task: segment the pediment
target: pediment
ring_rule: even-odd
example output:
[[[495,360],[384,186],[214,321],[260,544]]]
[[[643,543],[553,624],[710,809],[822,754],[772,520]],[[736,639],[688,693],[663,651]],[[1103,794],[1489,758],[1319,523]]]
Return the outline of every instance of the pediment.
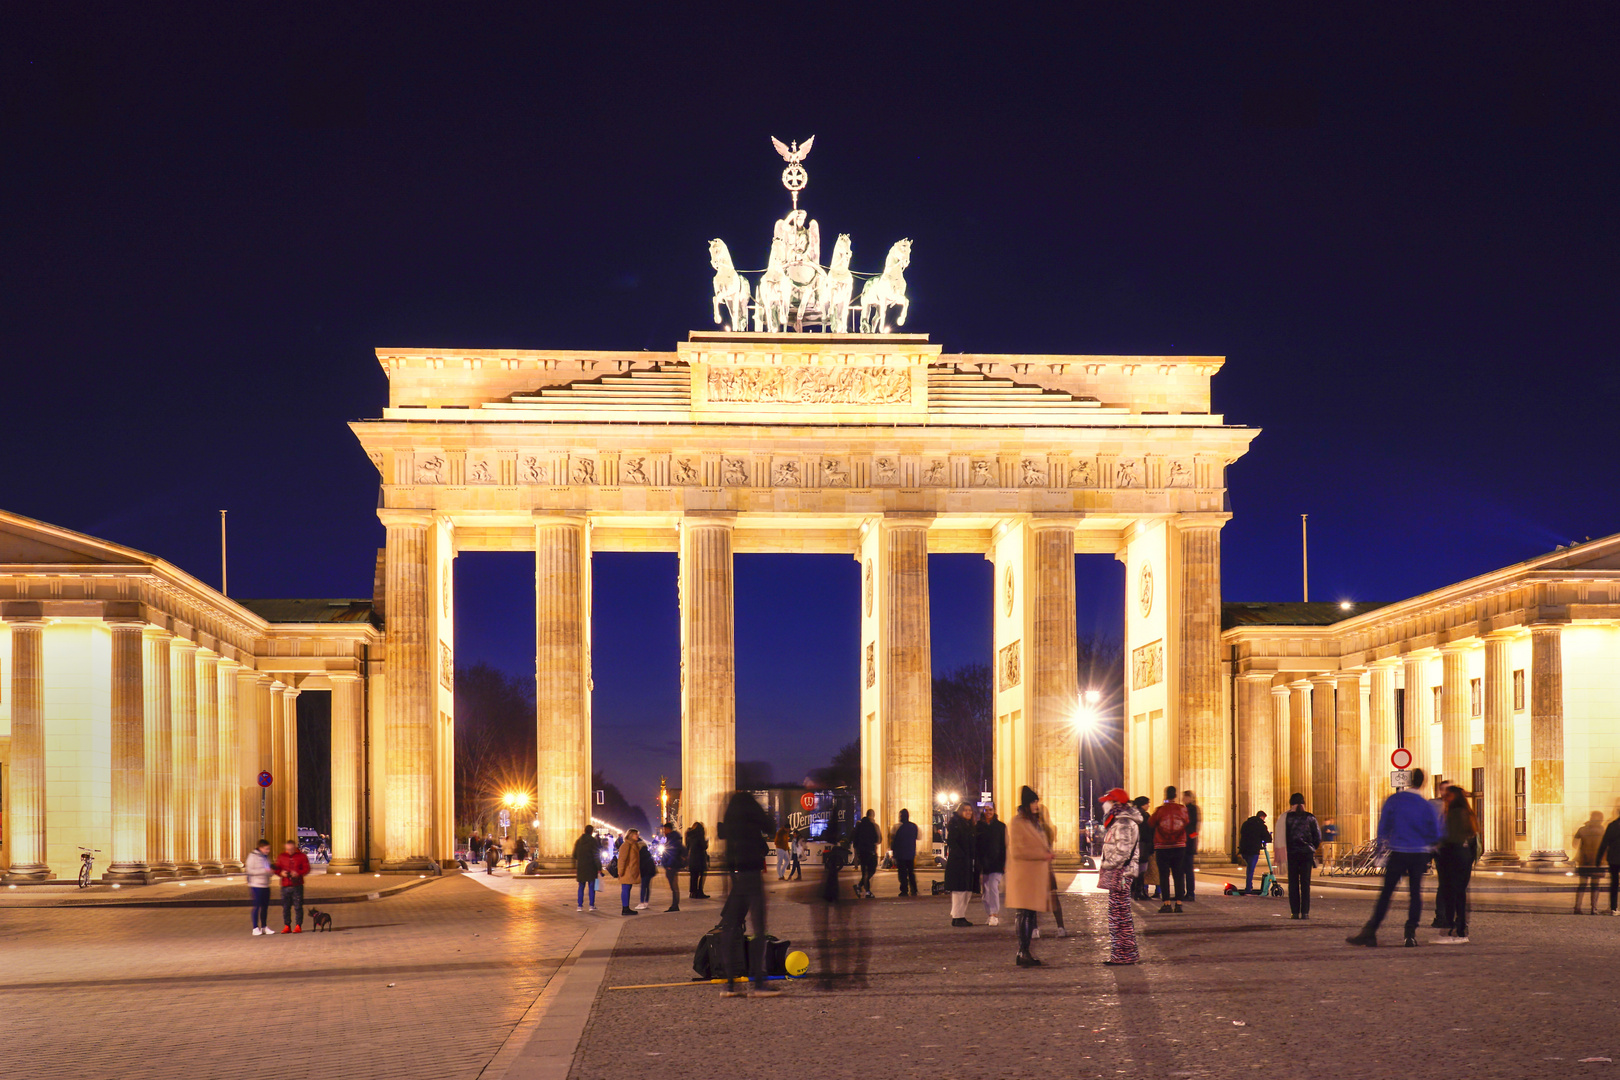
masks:
[[[0,511],[0,565],[127,565],[154,561],[150,556],[79,533],[21,516]]]
[[[1610,536],[1571,546],[1544,559],[1536,568],[1543,571],[1620,570],[1620,533]]]

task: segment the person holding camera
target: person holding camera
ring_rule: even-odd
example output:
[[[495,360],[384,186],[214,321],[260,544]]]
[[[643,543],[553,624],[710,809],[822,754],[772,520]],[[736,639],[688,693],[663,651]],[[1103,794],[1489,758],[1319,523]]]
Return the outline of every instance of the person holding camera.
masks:
[[[1303,793],[1294,793],[1290,799],[1290,810],[1285,814],[1284,825],[1287,853],[1288,892],[1292,919],[1309,919],[1311,874],[1322,842],[1322,834],[1316,817],[1305,809]]]

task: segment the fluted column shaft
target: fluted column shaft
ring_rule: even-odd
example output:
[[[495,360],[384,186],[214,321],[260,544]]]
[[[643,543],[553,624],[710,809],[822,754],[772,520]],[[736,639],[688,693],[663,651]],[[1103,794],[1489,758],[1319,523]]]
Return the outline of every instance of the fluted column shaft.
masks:
[[[269,787],[265,823],[273,853],[279,853],[285,840],[297,838],[287,835],[285,825],[285,806],[290,777],[285,766],[286,749],[285,706],[286,685],[274,680],[269,687],[270,706],[267,719],[269,732],[269,761],[264,769],[272,774],[272,783]]]
[[[1310,706],[1311,710],[1310,787],[1301,789],[1310,801],[1309,809],[1322,820],[1334,817],[1336,810],[1336,775],[1335,766],[1336,732],[1335,679],[1331,676],[1318,676],[1311,679]]]
[[[1339,675],[1336,686],[1335,798],[1332,811],[1337,821],[1340,842],[1354,848],[1367,840],[1367,786],[1368,770],[1362,759],[1362,713],[1359,675]]]
[[[1246,818],[1261,810],[1274,814],[1274,762],[1271,673],[1264,672],[1239,675],[1234,686],[1237,711],[1237,759],[1238,764],[1237,815]]]
[[[173,877],[175,869],[172,793],[174,752],[173,743],[171,686],[171,637],[166,631],[149,629],[145,632],[143,689],[145,729],[147,857],[150,871],[156,876]]]
[[[1414,767],[1422,769],[1432,777],[1435,768],[1433,748],[1431,744],[1432,693],[1427,674],[1427,657],[1409,654],[1403,658],[1404,747],[1412,753]]]
[[[538,786],[539,847],[541,856],[550,860],[565,859],[590,816],[592,768],[590,618],[592,585],[589,524],[582,518],[547,519],[535,524],[535,559]],[[712,817],[705,824],[712,829]]]
[[[387,610],[385,628],[388,660],[388,687],[385,699],[387,779],[385,825],[385,867],[405,869],[425,869],[430,861],[433,836],[436,700],[433,679],[435,665],[430,588],[431,520],[427,513],[381,512],[386,528],[385,570]]]
[[[1485,638],[1484,672],[1482,685],[1484,722],[1483,745],[1484,756],[1483,845],[1485,866],[1519,865],[1514,824],[1514,758],[1512,685],[1510,652],[1511,640],[1507,634],[1491,634]]]
[[[171,700],[172,704],[174,857],[177,873],[193,876],[199,872],[198,849],[197,664],[197,647],[195,643],[177,638],[171,644]]]
[[[731,518],[690,516],[682,521],[680,541],[680,594],[682,662],[682,794],[684,824],[703,821],[713,839],[725,800],[735,783],[735,703],[733,529]]]
[[[148,870],[146,822],[143,625],[139,620],[109,621],[111,636],[111,778],[112,846],[106,879],[116,881],[144,881]]]
[[[1391,756],[1396,748],[1395,687],[1395,671],[1392,663],[1377,663],[1370,668],[1370,732],[1366,798],[1362,804],[1364,814],[1374,815],[1382,803],[1382,798],[1392,791],[1387,783],[1388,773],[1392,768]],[[1375,817],[1366,817],[1369,838]]]
[[[281,715],[283,756],[281,767],[286,777],[281,808],[281,830],[284,839],[298,840],[299,812],[299,796],[297,718],[297,702],[300,692],[297,688],[289,686],[282,695],[283,710]]]
[[[358,674],[334,673],[331,677],[331,861],[328,870],[350,872],[360,869],[360,852],[359,847],[361,812],[360,802],[362,745],[361,732],[362,682]]]
[[[1183,521],[1177,522],[1180,550],[1179,626],[1180,666],[1177,682],[1180,787],[1195,791],[1201,811],[1197,862],[1217,865],[1229,858],[1228,797],[1228,763],[1225,753],[1225,720],[1221,680],[1220,633],[1220,524]]]
[[[242,796],[240,758],[239,697],[239,674],[242,666],[236,661],[220,659],[217,672],[218,706],[218,740],[216,762],[218,789],[215,804],[219,822],[219,851],[222,868],[228,872],[241,870],[245,852],[242,831]]]
[[[258,762],[254,767],[255,781],[258,772],[270,772],[274,781],[278,762],[279,740],[276,734],[279,727],[275,720],[280,714],[280,698],[281,686],[268,675],[260,675],[255,688]],[[278,831],[275,809],[281,790],[273,785],[267,788],[260,787],[258,797],[254,800],[251,812],[256,821],[255,837],[269,839],[273,852],[280,849],[282,838],[276,835]]]
[[[1073,718],[1080,699],[1077,652],[1073,525],[1035,522],[1029,527],[1028,602],[1031,606],[1031,644],[1027,667],[1029,683],[1036,787],[1057,834],[1053,849],[1060,857],[1080,854],[1079,826],[1082,815],[1079,782],[1080,737]],[[920,731],[913,729],[913,737],[920,736],[927,763],[927,787],[906,798],[927,800],[932,781],[931,668],[927,589],[926,528],[919,528],[922,596],[912,600],[912,618],[920,605],[924,686],[927,696]],[[917,801],[902,801],[890,807],[917,807]]]
[[[1529,862],[1536,865],[1557,865],[1567,861],[1566,844],[1568,840],[1564,810],[1565,786],[1564,764],[1565,746],[1561,640],[1562,627],[1557,624],[1536,624],[1531,626],[1531,758],[1529,802],[1531,853]]]
[[[1290,683],[1290,710],[1291,718],[1289,768],[1292,791],[1279,793],[1279,801],[1285,811],[1292,794],[1297,792],[1313,799],[1311,783],[1313,774],[1312,747],[1312,722],[1310,684],[1306,680]]]
[[[6,615],[6,621],[10,624],[11,666],[10,706],[11,716],[9,819],[6,823],[11,840],[10,867],[5,879],[20,881],[49,879],[54,876],[48,865],[46,847],[46,814],[44,620],[32,614]]]
[[[220,847],[219,793],[219,775],[218,656],[200,652],[196,658],[197,690],[197,810],[198,832],[197,852],[199,867],[204,874],[219,872],[223,868]]]
[[[257,671],[244,668],[237,673],[237,703],[238,753],[236,771],[236,800],[240,826],[237,859],[242,860],[264,834],[260,819],[262,790],[257,783],[257,774],[262,770],[260,734],[260,688],[263,678]]]
[[[1292,721],[1291,714],[1292,691],[1287,685],[1271,685],[1272,752],[1272,796],[1270,804],[1265,806],[1274,827],[1286,810],[1288,798],[1291,792]]]
[[[1447,784],[1459,785],[1470,792],[1472,777],[1472,747],[1470,735],[1471,697],[1468,669],[1468,646],[1455,642],[1442,647],[1441,723],[1442,727],[1442,774]]]

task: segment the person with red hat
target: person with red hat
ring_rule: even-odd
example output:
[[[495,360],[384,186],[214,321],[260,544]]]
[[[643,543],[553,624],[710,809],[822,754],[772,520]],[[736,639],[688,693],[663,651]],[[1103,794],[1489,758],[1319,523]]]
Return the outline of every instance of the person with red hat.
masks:
[[[1104,835],[1098,885],[1108,892],[1107,918],[1110,942],[1110,954],[1105,964],[1115,966],[1136,964],[1139,958],[1131,904],[1131,886],[1139,868],[1138,861],[1139,840],[1144,817],[1123,788],[1113,788],[1100,797],[1104,815]]]

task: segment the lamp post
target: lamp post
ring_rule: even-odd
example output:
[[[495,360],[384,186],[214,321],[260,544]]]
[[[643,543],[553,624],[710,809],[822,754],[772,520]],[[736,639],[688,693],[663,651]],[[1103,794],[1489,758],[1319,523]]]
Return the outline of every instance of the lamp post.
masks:
[[[1079,741],[1078,763],[1081,796],[1085,804],[1084,822],[1085,826],[1086,848],[1083,866],[1088,861],[1092,853],[1094,816],[1092,796],[1085,770],[1084,753],[1087,735],[1095,729],[1099,719],[1099,709],[1102,699],[1102,692],[1093,688],[1082,691],[1076,707],[1074,725]]]

